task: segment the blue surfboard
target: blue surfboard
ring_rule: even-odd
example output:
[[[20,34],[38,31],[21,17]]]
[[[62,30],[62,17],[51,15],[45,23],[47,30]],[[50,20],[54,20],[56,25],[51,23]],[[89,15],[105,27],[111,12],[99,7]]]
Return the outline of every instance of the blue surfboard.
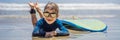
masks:
[[[83,19],[79,20],[61,20],[64,26],[69,29],[76,30],[88,31],[95,32],[102,32],[106,30],[107,29],[107,25],[102,22],[102,21],[94,19]]]

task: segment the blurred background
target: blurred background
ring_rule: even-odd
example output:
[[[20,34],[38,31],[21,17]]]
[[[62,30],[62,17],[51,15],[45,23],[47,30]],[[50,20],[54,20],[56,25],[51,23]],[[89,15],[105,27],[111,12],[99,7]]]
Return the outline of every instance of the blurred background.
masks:
[[[103,21],[108,27],[107,31],[105,32],[85,32],[77,31],[69,30],[71,31],[71,35],[68,37],[58,37],[53,39],[60,40],[119,40],[120,38],[120,20],[119,22],[120,18],[120,1],[118,0],[38,0],[40,8],[41,8],[43,12],[44,7],[49,1],[57,3],[59,7],[60,15],[59,19],[70,19],[75,18],[76,20],[81,19],[97,19]],[[33,28],[31,20],[31,17],[29,12],[30,8],[28,4],[29,1],[30,3],[30,1],[35,3],[37,0],[0,0],[0,40],[39,40],[35,38],[32,38],[32,32]],[[39,21],[39,19],[40,19],[38,15],[38,13],[36,14]],[[44,39],[42,40],[47,40],[45,39]],[[40,39],[42,39],[41,37]]]

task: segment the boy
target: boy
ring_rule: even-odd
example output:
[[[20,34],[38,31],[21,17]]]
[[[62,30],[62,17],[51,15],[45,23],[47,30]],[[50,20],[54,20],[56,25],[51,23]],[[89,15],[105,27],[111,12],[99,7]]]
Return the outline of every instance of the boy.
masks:
[[[34,31],[33,31],[33,34],[32,34],[33,36],[42,36],[42,37],[53,37],[53,36],[68,36],[69,35],[69,31],[63,26],[62,22],[59,19],[57,19],[59,15],[58,13],[59,13],[59,9],[56,3],[50,2],[47,3],[47,5],[45,6],[45,8],[44,8],[44,12],[41,11],[40,8],[38,7],[38,3],[36,3],[34,4],[34,3],[29,3],[29,5],[31,7],[30,14],[31,14],[31,19],[32,19],[32,22],[34,27]],[[38,22],[35,14],[36,14],[36,10],[37,10],[38,13],[39,13],[39,15],[40,15],[41,19]],[[59,31],[55,29],[59,28]],[[37,9],[35,10],[35,9]]]

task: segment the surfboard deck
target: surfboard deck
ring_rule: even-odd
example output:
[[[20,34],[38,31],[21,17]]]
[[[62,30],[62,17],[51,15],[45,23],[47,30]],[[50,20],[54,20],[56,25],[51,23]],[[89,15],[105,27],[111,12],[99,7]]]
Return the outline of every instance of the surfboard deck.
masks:
[[[61,20],[64,26],[68,28],[68,29],[79,30],[85,31],[98,32],[102,32],[106,30],[107,29],[107,25],[102,22],[102,21],[94,19],[82,19],[80,20]]]

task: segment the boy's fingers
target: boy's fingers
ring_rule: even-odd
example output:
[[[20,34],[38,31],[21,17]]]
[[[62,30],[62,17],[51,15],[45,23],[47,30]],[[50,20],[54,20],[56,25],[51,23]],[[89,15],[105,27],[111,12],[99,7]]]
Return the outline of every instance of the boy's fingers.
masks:
[[[34,4],[37,5],[39,3],[37,2]]]
[[[31,5],[30,1],[29,3],[28,3],[30,7]]]
[[[48,35],[48,32],[46,32],[45,37],[49,36]]]
[[[37,1],[38,3],[38,0]]]
[[[27,3],[30,5],[31,3],[32,2]]]
[[[38,4],[38,0],[36,2],[36,4]]]

